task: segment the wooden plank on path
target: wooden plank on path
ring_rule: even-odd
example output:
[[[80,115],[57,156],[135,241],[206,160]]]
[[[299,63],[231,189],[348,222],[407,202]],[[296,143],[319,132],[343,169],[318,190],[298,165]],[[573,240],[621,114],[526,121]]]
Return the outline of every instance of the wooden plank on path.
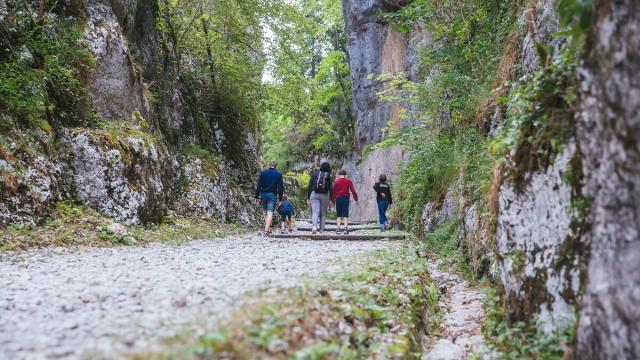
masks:
[[[351,240],[355,241],[376,240],[401,240],[405,239],[405,234],[346,234],[348,235],[340,234],[326,234],[328,233],[320,234],[302,234],[296,233],[294,234],[274,234],[269,237],[276,238],[307,239],[310,240]]]

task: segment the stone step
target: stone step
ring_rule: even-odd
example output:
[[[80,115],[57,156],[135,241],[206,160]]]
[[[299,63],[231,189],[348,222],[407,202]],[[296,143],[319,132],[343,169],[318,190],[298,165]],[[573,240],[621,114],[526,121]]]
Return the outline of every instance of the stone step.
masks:
[[[380,228],[376,226],[375,226],[349,226],[349,231],[366,230],[375,230]],[[305,226],[300,226],[296,227],[297,231],[311,231],[313,227]],[[336,231],[338,227],[332,226],[327,226],[326,228],[325,226],[325,231]]]
[[[346,234],[348,235],[331,233],[314,234],[306,233],[294,233],[292,234],[273,234],[269,237],[276,238],[282,238],[314,240],[351,240],[355,241],[374,240],[402,240],[407,237],[403,234]]]
[[[373,221],[357,221],[353,220],[355,221],[349,221],[349,224],[354,225],[367,225],[374,224],[377,222]],[[313,220],[309,219],[295,219],[299,222],[307,223],[311,224]],[[326,224],[332,225],[336,225],[336,220],[326,220],[325,223]]]

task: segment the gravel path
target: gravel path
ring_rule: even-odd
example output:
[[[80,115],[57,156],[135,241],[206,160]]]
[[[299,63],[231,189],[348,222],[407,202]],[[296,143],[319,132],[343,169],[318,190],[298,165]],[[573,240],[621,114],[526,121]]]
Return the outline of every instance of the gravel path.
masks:
[[[122,352],[148,350],[165,338],[170,337],[197,323],[211,326],[216,319],[228,314],[243,293],[270,286],[292,286],[304,281],[303,275],[316,276],[341,269],[340,260],[390,244],[384,242],[278,240],[255,236],[237,236],[218,240],[196,241],[178,246],[155,244],[143,247],[126,247],[88,250],[50,249],[0,255],[0,359],[28,359],[76,358],[101,356],[115,357]]]
[[[484,341],[481,330],[485,315],[482,296],[477,289],[473,287],[461,276],[451,272],[441,270],[438,262],[430,262],[428,266],[431,277],[438,286],[440,291],[443,296],[440,306],[444,311],[443,321],[441,325],[441,332],[440,336],[424,339],[424,350],[422,359],[429,360],[464,360],[477,351],[484,348]],[[492,358],[484,356],[480,358]]]

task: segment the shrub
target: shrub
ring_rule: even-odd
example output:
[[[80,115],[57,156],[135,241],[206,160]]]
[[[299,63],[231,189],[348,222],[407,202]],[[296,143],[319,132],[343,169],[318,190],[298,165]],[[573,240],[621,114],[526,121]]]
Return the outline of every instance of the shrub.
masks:
[[[483,136],[474,129],[469,129],[463,132],[437,135],[423,144],[417,144],[411,152],[409,162],[401,174],[399,188],[399,202],[403,213],[409,217],[404,220],[411,224],[415,224],[419,222],[424,204],[430,201],[440,204],[443,200],[449,187],[462,175],[465,182],[465,189],[472,200],[480,200],[487,191],[490,184],[493,160],[489,153],[487,143]]]
[[[508,103],[508,115],[505,121],[505,131],[503,137],[503,153],[509,160],[509,180],[513,181],[520,189],[526,182],[526,175],[534,171],[544,171],[550,165],[566,143],[568,139],[574,136],[575,130],[573,118],[576,93],[576,63],[575,54],[570,48],[566,48],[559,56],[553,58],[548,49],[539,46],[540,56],[545,65],[531,76],[521,87],[512,90]]]
[[[19,125],[51,131],[50,125],[89,126],[94,124],[95,118],[83,84],[94,64],[93,57],[82,44],[82,24],[77,21],[54,15],[38,19],[32,18],[29,11],[24,11],[23,6],[16,1],[8,1],[7,6],[12,10],[0,23],[0,33],[4,33],[0,40],[0,47],[4,53],[0,58],[0,113],[9,114]]]

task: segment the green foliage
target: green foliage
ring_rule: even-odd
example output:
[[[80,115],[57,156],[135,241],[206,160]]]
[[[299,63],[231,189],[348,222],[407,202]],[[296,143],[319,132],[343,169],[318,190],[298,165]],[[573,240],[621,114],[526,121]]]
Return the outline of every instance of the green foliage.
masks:
[[[8,115],[19,125],[51,132],[51,126],[65,125],[70,126],[92,126],[95,122],[95,117],[89,103],[83,84],[94,64],[93,57],[81,43],[83,25],[80,21],[70,20],[61,14],[36,18],[36,4],[9,0],[7,4],[9,12],[0,23],[0,47],[3,53],[0,57],[0,113]],[[73,5],[60,5],[58,11],[69,9]]]
[[[263,95],[261,81],[265,60],[263,49],[264,36],[262,23],[271,5],[259,0],[238,1],[230,0],[207,0],[199,1],[177,0],[159,0],[155,27],[159,30],[159,45],[162,58],[158,87],[153,87],[160,107],[166,98],[169,102],[177,87],[184,99],[186,115],[192,117],[196,128],[180,130],[194,133],[194,142],[203,148],[220,150],[220,154],[232,162],[239,173],[247,176],[253,173],[255,165],[247,150],[253,146],[247,139],[260,128],[260,101]],[[164,131],[170,138],[174,137],[175,129],[165,127]],[[164,108],[160,108],[157,114],[164,115]],[[218,137],[221,132],[225,137]],[[177,79],[176,83],[169,79]]]
[[[378,143],[365,146],[362,152],[362,157],[366,158],[370,152],[374,150],[392,147],[397,145],[412,146],[418,142],[424,135],[425,131],[424,127],[413,128],[415,127],[401,127],[400,129],[389,132],[389,135],[385,139]]]
[[[379,94],[382,100],[394,103],[405,109],[405,117],[419,123],[404,135],[391,133],[388,141],[399,142],[410,148],[409,162],[401,175],[398,198],[405,222],[410,225],[419,224],[424,204],[429,201],[441,203],[450,185],[462,176],[465,183],[464,190],[472,200],[483,200],[489,189],[494,161],[483,133],[486,121],[483,109],[494,103],[497,95],[494,89],[510,76],[512,65],[505,56],[514,51],[514,35],[517,31],[517,17],[523,5],[521,1],[514,2],[469,0],[459,1],[436,1],[416,0],[410,5],[385,15],[399,30],[409,30],[417,20],[431,31],[438,46],[428,47],[421,52],[419,58],[425,80],[420,82],[407,81],[401,74],[388,75],[378,80],[387,82],[390,86]]]
[[[502,141],[503,145],[503,155],[508,156],[509,162],[510,180],[514,181],[519,186],[523,184],[527,173],[538,170],[543,171],[553,162],[555,155],[559,153],[568,139],[574,135],[575,129],[573,124],[574,104],[576,97],[576,63],[575,54],[570,48],[565,48],[561,55],[552,59],[550,54],[543,54],[542,58],[544,66],[533,74],[531,78],[511,91],[508,103],[508,109]]]
[[[563,359],[566,351],[573,342],[575,335],[575,324],[571,323],[563,329],[558,329],[551,333],[544,333],[533,320],[530,325],[522,322],[510,322],[501,299],[495,290],[490,287],[485,287],[487,307],[486,305],[487,318],[483,327],[485,338],[489,340],[489,347],[483,352],[497,352],[499,358],[511,360],[528,359],[543,359],[547,360],[558,359]]]
[[[183,146],[182,151],[183,155],[194,156],[202,159],[207,160],[214,164],[220,164],[224,161],[221,157],[212,153],[208,150],[201,147],[195,144],[187,144]]]
[[[560,25],[567,29],[559,34],[572,37],[573,44],[580,46],[592,24],[592,0],[556,0],[556,9],[560,19]]]
[[[269,45],[270,57],[263,112],[263,145],[265,158],[277,160],[284,165],[303,159],[311,159],[316,155],[341,155],[353,147],[353,118],[351,114],[351,86],[349,70],[346,58],[344,26],[342,19],[341,2],[336,0],[306,0],[280,7],[270,15],[278,19],[267,22],[273,33],[272,41]]]
[[[261,299],[250,305],[251,312],[241,311],[229,320],[223,327],[200,338],[189,350],[198,357],[213,357],[246,358],[250,357],[269,358],[327,359],[332,358],[353,359],[380,356],[386,358],[419,358],[421,333],[427,328],[431,334],[438,331],[438,289],[429,279],[424,258],[416,257],[414,248],[404,245],[398,248],[384,249],[365,259],[366,263],[328,283],[314,284],[282,291],[275,299]]]
[[[246,118],[256,111],[259,83],[262,71],[262,55],[260,49],[263,37],[260,23],[264,10],[260,1],[252,0],[239,2],[228,0],[212,0],[197,2],[181,0],[158,0],[159,9],[157,26],[163,35],[162,44],[166,51],[170,51],[175,58],[180,75],[197,81],[204,81],[209,87],[207,91],[234,103],[230,107],[239,112]]]
[[[489,154],[487,143],[483,136],[472,128],[463,133],[443,133],[437,136],[429,138],[426,142],[416,144],[412,150],[406,167],[401,173],[399,187],[399,203],[406,220],[409,224],[418,224],[422,215],[422,211],[424,204],[430,201],[441,203],[449,187],[462,175],[465,182],[469,197],[473,200],[480,200],[489,187],[493,160]]]
[[[385,89],[377,93],[379,101],[392,103],[398,105],[398,118],[399,122],[404,123],[408,122],[413,125],[421,124],[432,119],[425,118],[426,113],[417,109],[415,105],[420,102],[419,91],[421,87],[420,83],[408,80],[404,72],[389,74],[381,74],[377,76],[369,75],[369,79],[375,78],[375,80],[385,85]],[[383,132],[392,134],[388,125]]]
[[[415,21],[421,22],[425,28],[430,29],[435,41],[440,46],[426,47],[419,56],[426,81],[417,84],[417,104],[422,112],[421,117],[438,126],[444,112],[448,114],[453,122],[468,123],[476,119],[476,108],[493,93],[499,63],[505,50],[510,44],[509,38],[516,30],[518,13],[523,1],[508,2],[495,0],[432,1],[422,0],[415,0],[412,4],[385,16],[400,29],[409,30]]]
[[[426,235],[425,244],[428,251],[435,254],[441,260],[448,265],[455,267],[458,271],[462,273],[469,279],[474,279],[475,275],[472,270],[470,265],[471,261],[460,248],[457,236],[459,221],[454,220],[437,228],[433,233]]]

